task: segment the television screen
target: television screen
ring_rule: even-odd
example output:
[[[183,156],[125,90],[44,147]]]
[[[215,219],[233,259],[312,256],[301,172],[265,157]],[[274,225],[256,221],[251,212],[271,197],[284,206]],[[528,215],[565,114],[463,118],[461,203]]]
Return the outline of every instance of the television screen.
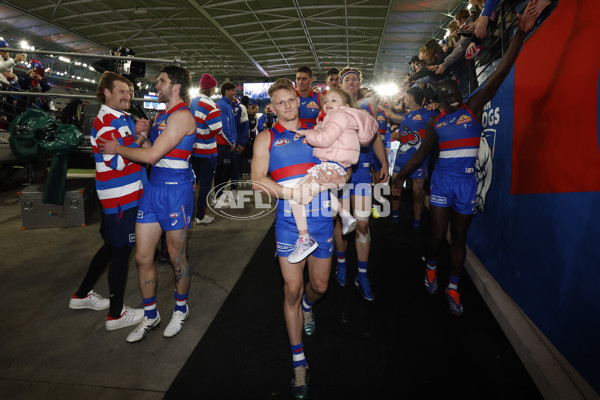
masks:
[[[159,103],[155,101],[144,101],[143,106],[144,108],[148,109],[161,110],[165,110],[166,108],[166,104],[164,103]],[[152,94],[148,94],[150,95],[144,95],[144,99],[147,100],[157,100],[159,96]]]
[[[269,97],[268,92],[269,87],[272,85],[272,82],[261,82],[257,83],[244,83],[243,87],[244,89],[244,95],[252,99],[267,98]]]

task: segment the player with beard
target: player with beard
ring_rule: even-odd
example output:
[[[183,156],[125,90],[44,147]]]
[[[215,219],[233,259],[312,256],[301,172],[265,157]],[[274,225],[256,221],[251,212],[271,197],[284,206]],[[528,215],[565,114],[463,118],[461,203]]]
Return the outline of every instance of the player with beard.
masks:
[[[138,270],[138,278],[144,306],[144,318],[127,338],[127,342],[133,343],[142,340],[147,332],[159,326],[161,321],[156,304],[157,273],[154,258],[155,249],[163,231],[165,231],[168,251],[175,278],[175,295],[176,304],[172,318],[162,334],[166,337],[176,336],[189,316],[187,301],[191,272],[186,253],[186,237],[190,226],[194,204],[193,180],[189,162],[195,138],[196,126],[194,118],[188,107],[190,100],[191,79],[188,71],[175,65],[162,68],[156,87],[158,94],[158,102],[166,103],[166,110],[158,115],[150,132],[151,148],[130,148],[122,146],[116,141],[103,141],[100,146],[104,154],[117,154],[127,159],[152,165],[149,181],[139,205],[136,227],[136,262]]]

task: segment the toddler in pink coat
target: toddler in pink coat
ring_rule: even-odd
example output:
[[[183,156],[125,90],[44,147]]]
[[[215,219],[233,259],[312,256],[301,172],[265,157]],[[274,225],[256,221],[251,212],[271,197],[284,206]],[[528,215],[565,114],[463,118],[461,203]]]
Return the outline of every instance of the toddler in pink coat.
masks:
[[[323,162],[309,169],[306,176],[298,183],[297,188],[307,190],[308,184],[312,193],[330,188],[320,186],[315,179],[321,171],[330,175],[334,169],[341,176],[345,176],[349,167],[358,162],[361,146],[369,145],[378,129],[377,121],[369,114],[359,109],[351,107],[353,100],[347,93],[339,89],[332,88],[328,90],[325,98],[324,111],[326,115],[323,121],[312,129],[297,132],[297,137],[304,136],[309,144],[314,147],[313,155]],[[288,257],[289,263],[297,263],[304,259],[318,247],[316,241],[309,235],[304,206],[293,201],[289,202],[299,233],[299,237],[292,252]],[[331,208],[340,214],[342,222],[342,233],[346,234],[354,230],[356,226],[356,221],[348,211],[344,209],[336,197],[331,196]]]

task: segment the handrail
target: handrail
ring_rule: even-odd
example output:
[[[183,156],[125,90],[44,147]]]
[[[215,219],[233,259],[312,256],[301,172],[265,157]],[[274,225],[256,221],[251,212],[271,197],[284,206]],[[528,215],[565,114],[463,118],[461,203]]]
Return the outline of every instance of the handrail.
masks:
[[[2,50],[13,53],[30,53],[50,55],[55,55],[87,58],[120,60],[137,61],[145,62],[168,63],[172,63],[181,64],[186,62],[181,60],[177,56],[174,60],[141,57],[129,56],[120,56],[104,55],[84,53],[80,53],[56,51],[40,50],[20,49],[6,48]]]
[[[70,94],[64,93],[40,92],[16,91],[0,91],[0,95],[19,96],[42,97],[58,97],[69,98],[90,99],[97,100],[97,97],[94,95]],[[133,101],[152,102],[156,102],[156,99],[136,98],[131,100]]]

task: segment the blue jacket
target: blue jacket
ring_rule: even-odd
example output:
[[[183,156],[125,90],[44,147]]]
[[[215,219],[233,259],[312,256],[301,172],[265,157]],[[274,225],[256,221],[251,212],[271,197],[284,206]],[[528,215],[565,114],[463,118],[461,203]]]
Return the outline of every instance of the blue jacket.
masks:
[[[246,107],[237,101],[233,105],[233,112],[236,124],[237,138],[237,144],[240,146],[245,147],[249,139],[249,122],[248,115]]]
[[[226,138],[231,144],[235,144],[237,141],[237,131],[232,106],[232,102],[224,96],[217,102],[217,105],[221,111],[222,126],[222,130]]]

